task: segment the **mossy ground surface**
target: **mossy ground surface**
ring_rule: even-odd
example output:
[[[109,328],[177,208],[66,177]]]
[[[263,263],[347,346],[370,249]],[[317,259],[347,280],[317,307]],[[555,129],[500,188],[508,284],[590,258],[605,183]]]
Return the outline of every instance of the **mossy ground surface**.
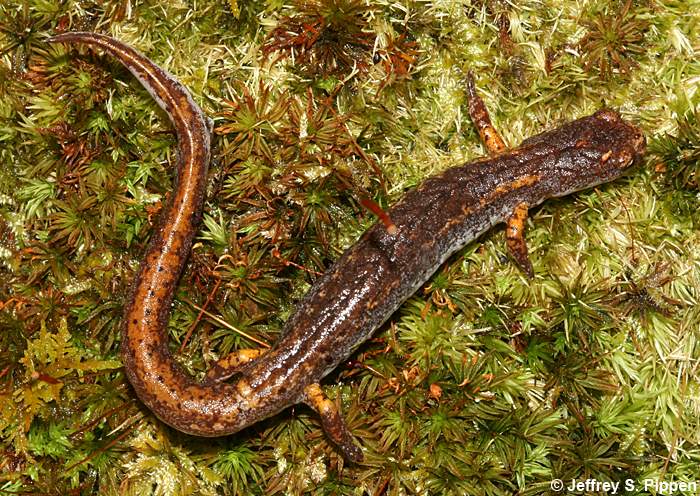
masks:
[[[0,494],[368,494],[545,494],[552,480],[634,481],[632,494],[661,494],[642,481],[700,481],[700,205],[698,172],[700,167],[700,4],[696,1],[385,1],[321,0],[310,2],[197,0],[177,2],[5,0],[0,6]],[[118,349],[121,312],[138,262],[172,183],[175,143],[168,119],[131,75],[101,51],[44,44],[45,36],[68,29],[103,31],[139,49],[186,84],[217,126],[202,227],[177,293],[169,330],[177,359],[190,373],[201,376],[211,362],[234,348],[274,342],[286,318],[315,278],[375,220],[358,203],[366,195],[386,207],[427,176],[484,154],[465,108],[465,74],[471,69],[497,128],[510,144],[607,105],[642,127],[651,145],[645,163],[615,183],[549,202],[532,212],[526,233],[537,277],[528,281],[507,257],[502,229],[494,229],[455,256],[325,383],[367,451],[363,465],[347,465],[326,439],[314,414],[301,405],[228,438],[203,440],[180,434],[160,423],[136,399],[121,370]]]

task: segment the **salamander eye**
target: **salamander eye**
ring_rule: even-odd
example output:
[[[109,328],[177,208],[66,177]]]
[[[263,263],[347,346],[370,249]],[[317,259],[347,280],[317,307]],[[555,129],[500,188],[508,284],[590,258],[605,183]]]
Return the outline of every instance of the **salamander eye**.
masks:
[[[632,140],[633,146],[636,152],[641,153],[644,151],[646,143],[646,139],[641,131],[636,131],[633,136]]]
[[[610,123],[615,122],[619,120],[619,114],[613,110],[607,109],[602,109],[594,113],[596,117]]]

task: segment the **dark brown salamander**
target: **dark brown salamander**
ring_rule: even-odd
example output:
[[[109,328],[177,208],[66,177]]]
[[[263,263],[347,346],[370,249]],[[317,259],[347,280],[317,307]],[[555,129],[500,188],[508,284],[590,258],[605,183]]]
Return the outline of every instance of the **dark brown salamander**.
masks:
[[[365,340],[455,252],[496,224],[507,221],[507,245],[526,274],[533,275],[522,234],[528,209],[551,197],[558,197],[616,179],[643,155],[646,142],[640,130],[622,120],[618,113],[605,109],[524,141],[518,148],[509,151],[491,125],[486,110],[469,80],[470,113],[493,156],[449,169],[412,190],[387,213],[396,228],[391,234],[381,222],[374,225],[316,282],[287,323],[280,340],[270,351],[241,350],[219,361],[201,383],[184,374],[171,358],[167,341],[167,326],[173,293],[189,251],[200,216],[209,154],[210,130],[205,116],[184,87],[147,58],[112,38],[90,33],[65,33],[49,41],[97,45],[116,57],[137,77],[169,115],[175,127],[179,145],[178,183],[147,250],[125,310],[122,350],[125,371],[139,398],[163,421],[181,431],[206,437],[230,434],[303,401],[319,412],[326,432],[350,460],[362,460],[362,451],[354,442],[334,404],[324,396],[318,382]]]

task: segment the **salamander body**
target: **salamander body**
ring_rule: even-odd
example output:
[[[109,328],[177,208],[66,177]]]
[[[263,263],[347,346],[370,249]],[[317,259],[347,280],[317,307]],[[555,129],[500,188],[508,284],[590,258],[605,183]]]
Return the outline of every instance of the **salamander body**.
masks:
[[[360,460],[363,454],[353,441],[332,402],[323,396],[318,383],[391,316],[393,312],[427,280],[448,257],[498,223],[509,221],[508,235],[515,257],[528,273],[521,227],[528,209],[546,200],[616,179],[644,153],[645,140],[639,129],[623,120],[616,112],[605,109],[524,141],[518,148],[504,151],[502,142],[494,149],[496,155],[446,170],[409,192],[387,213],[397,228],[393,235],[380,223],[375,224],[318,279],[287,322],[281,338],[268,352],[241,353],[221,362],[207,380],[199,382],[183,372],[172,359],[167,342],[167,326],[173,294],[189,252],[201,213],[209,155],[210,128],[206,117],[184,87],[147,58],[115,39],[92,33],[75,32],[58,35],[49,41],[87,44],[101,47],[125,65],[139,80],[171,118],[179,140],[178,183],[150,241],[125,310],[121,349],[126,374],[141,401],[166,423],[184,432],[200,436],[219,436],[233,433],[302,401],[319,411],[325,430],[350,460]],[[478,104],[472,117],[488,130],[491,122],[478,114]]]

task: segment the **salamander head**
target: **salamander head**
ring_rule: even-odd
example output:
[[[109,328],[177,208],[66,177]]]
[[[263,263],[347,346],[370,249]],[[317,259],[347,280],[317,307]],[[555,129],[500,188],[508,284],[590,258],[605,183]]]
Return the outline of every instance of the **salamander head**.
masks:
[[[563,160],[551,165],[559,169],[557,173],[565,184],[563,194],[588,188],[611,181],[619,177],[629,168],[640,160],[646,150],[646,141],[641,129],[623,120],[617,112],[609,109],[601,109],[594,114],[571,122],[563,134],[567,136],[571,153],[569,160]]]
[[[646,140],[641,130],[637,127],[623,120],[621,116],[615,111],[608,109],[601,109],[591,116],[599,123],[599,130],[605,137],[600,136],[604,142],[606,137],[610,142],[610,150],[612,154],[610,158],[618,166],[624,170],[638,161],[643,155],[646,149]]]

